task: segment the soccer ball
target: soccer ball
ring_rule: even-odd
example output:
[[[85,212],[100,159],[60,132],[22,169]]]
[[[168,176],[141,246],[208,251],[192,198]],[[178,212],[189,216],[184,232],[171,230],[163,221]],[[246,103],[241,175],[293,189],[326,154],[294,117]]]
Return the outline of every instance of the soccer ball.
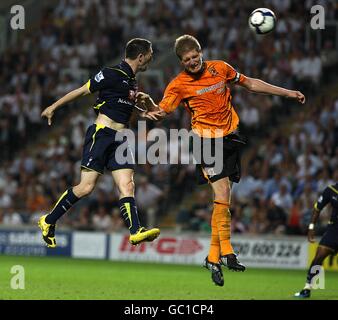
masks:
[[[265,34],[271,32],[275,27],[276,22],[276,18],[274,12],[269,9],[265,8],[258,8],[251,13],[249,17],[249,26],[255,33],[260,34]]]

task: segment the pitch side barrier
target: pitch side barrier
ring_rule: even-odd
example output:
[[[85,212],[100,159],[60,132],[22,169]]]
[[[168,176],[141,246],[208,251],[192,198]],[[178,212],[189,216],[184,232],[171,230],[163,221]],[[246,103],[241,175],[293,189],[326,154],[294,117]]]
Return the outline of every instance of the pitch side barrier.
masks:
[[[125,233],[111,233],[75,231],[58,229],[57,236],[57,247],[53,249],[47,248],[42,240],[40,231],[36,228],[27,227],[15,228],[0,226],[0,255],[45,256],[66,256],[74,258],[101,259],[108,259],[114,261],[125,261],[142,262],[184,264],[200,265],[207,254],[210,240],[208,234],[198,233],[183,233],[163,232],[158,239],[151,243],[147,242],[133,247],[129,242],[129,235]],[[295,269],[306,269],[313,257],[317,244],[309,244],[305,237],[265,236],[234,235],[232,241],[235,252],[239,253],[239,258],[247,267],[262,268]],[[327,257],[324,263],[325,270],[338,270],[338,255]]]

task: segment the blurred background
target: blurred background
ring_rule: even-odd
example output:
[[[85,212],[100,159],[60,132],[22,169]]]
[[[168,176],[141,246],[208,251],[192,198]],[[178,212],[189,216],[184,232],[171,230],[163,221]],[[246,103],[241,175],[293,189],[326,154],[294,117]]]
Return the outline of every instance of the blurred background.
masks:
[[[98,72],[101,67],[118,63],[123,56],[125,42],[134,37],[143,37],[153,41],[154,59],[148,71],[139,76],[139,90],[149,93],[157,103],[162,98],[164,87],[181,69],[173,50],[173,44],[177,36],[187,33],[196,36],[202,45],[205,59],[224,59],[243,74],[262,79],[273,84],[302,91],[308,97],[305,106],[277,97],[251,94],[237,87],[232,88],[233,101],[241,120],[241,131],[249,137],[249,143],[243,154],[243,175],[240,183],[234,185],[231,205],[233,234],[258,235],[305,235],[314,202],[321,191],[329,184],[338,180],[338,5],[336,0],[319,1],[279,0],[264,1],[170,0],[90,0],[28,1],[19,1],[25,9],[25,29],[13,31],[9,25],[11,1],[0,1],[0,226],[18,228],[36,225],[37,219],[51,208],[65,190],[79,181],[81,153],[85,130],[96,117],[91,107],[96,96],[84,98],[57,111],[52,127],[47,127],[47,121],[40,118],[41,111],[67,92],[84,84],[90,76]],[[209,234],[212,200],[211,187],[197,187],[193,165],[145,165],[136,166],[136,198],[143,223],[176,233],[191,232]],[[60,220],[58,227],[63,229],[113,232],[126,230],[119,214],[117,192],[108,173],[101,178],[95,191],[76,205]],[[258,37],[249,30],[247,22],[250,12],[257,7],[268,7],[276,13],[277,25],[273,33]],[[162,122],[147,122],[147,132],[161,128],[190,128],[190,116],[183,108],[179,108]],[[325,30],[312,30],[310,7],[320,3],[325,9]],[[322,234],[330,213],[324,209],[317,227],[318,234]],[[130,126],[137,133],[137,117]]]

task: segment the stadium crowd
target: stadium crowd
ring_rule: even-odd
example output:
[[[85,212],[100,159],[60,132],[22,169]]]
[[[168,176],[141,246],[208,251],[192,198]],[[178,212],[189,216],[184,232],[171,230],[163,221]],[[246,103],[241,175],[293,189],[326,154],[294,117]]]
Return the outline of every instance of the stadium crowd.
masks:
[[[171,46],[176,36],[186,33],[196,36],[203,46],[205,59],[224,59],[241,72],[252,77],[258,77],[277,85],[304,90],[305,94],[318,92],[323,69],[329,62],[323,54],[334,51],[332,41],[327,39],[320,55],[312,42],[306,47],[304,26],[313,1],[302,2],[290,0],[261,1],[261,6],[268,6],[278,14],[278,25],[272,36],[254,37],[247,25],[247,16],[254,7],[247,2],[235,2],[230,7],[224,2],[214,0],[202,1],[143,0],[115,1],[63,0],[54,8],[46,9],[37,30],[29,30],[16,46],[8,48],[0,58],[0,145],[2,152],[0,172],[0,224],[15,225],[35,223],[42,212],[48,211],[66,187],[78,181],[83,138],[87,127],[94,120],[94,112],[88,107],[74,106],[58,113],[53,123],[58,129],[57,134],[46,135],[47,125],[40,117],[41,109],[69,91],[84,83],[90,74],[96,73],[100,67],[122,56],[124,43],[132,37],[144,37],[152,41],[155,49],[155,59],[164,54],[156,44],[166,42]],[[311,108],[311,113],[299,112],[297,123],[287,135],[275,134],[265,140],[266,133],[279,123],[281,116],[287,117],[294,105],[275,97],[252,95],[234,87],[234,103],[241,119],[243,132],[264,140],[250,155],[249,165],[244,171],[241,183],[233,187],[233,231],[238,232],[265,233],[303,233],[315,197],[327,182],[338,179],[338,142],[337,138],[338,100],[325,99]],[[190,165],[137,165],[136,196],[142,216],[152,226],[188,194],[192,194],[195,189],[194,167]],[[101,178],[96,191],[78,204],[62,220],[62,225],[84,230],[119,230],[124,226],[117,209],[117,194],[108,174]],[[211,211],[207,205],[209,196],[204,190],[197,193],[195,207],[179,211],[176,222],[181,228],[191,230],[208,230]],[[163,128],[189,128],[189,115],[180,108],[164,121],[159,123],[148,123],[148,131]],[[161,99],[163,89],[153,84],[143,87],[141,82],[140,90],[150,93],[156,102]],[[180,65],[176,61],[175,65],[169,64],[162,69],[166,84],[177,71]],[[334,1],[326,1],[327,18],[338,18],[338,9]]]

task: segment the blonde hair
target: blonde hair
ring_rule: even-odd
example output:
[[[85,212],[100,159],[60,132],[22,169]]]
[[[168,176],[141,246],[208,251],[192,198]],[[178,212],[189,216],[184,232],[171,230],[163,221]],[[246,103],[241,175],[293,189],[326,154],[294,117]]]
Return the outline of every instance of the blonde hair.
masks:
[[[201,52],[201,47],[197,39],[194,37],[190,35],[183,35],[176,39],[175,44],[175,52],[180,60],[185,53],[195,49],[197,52]]]

